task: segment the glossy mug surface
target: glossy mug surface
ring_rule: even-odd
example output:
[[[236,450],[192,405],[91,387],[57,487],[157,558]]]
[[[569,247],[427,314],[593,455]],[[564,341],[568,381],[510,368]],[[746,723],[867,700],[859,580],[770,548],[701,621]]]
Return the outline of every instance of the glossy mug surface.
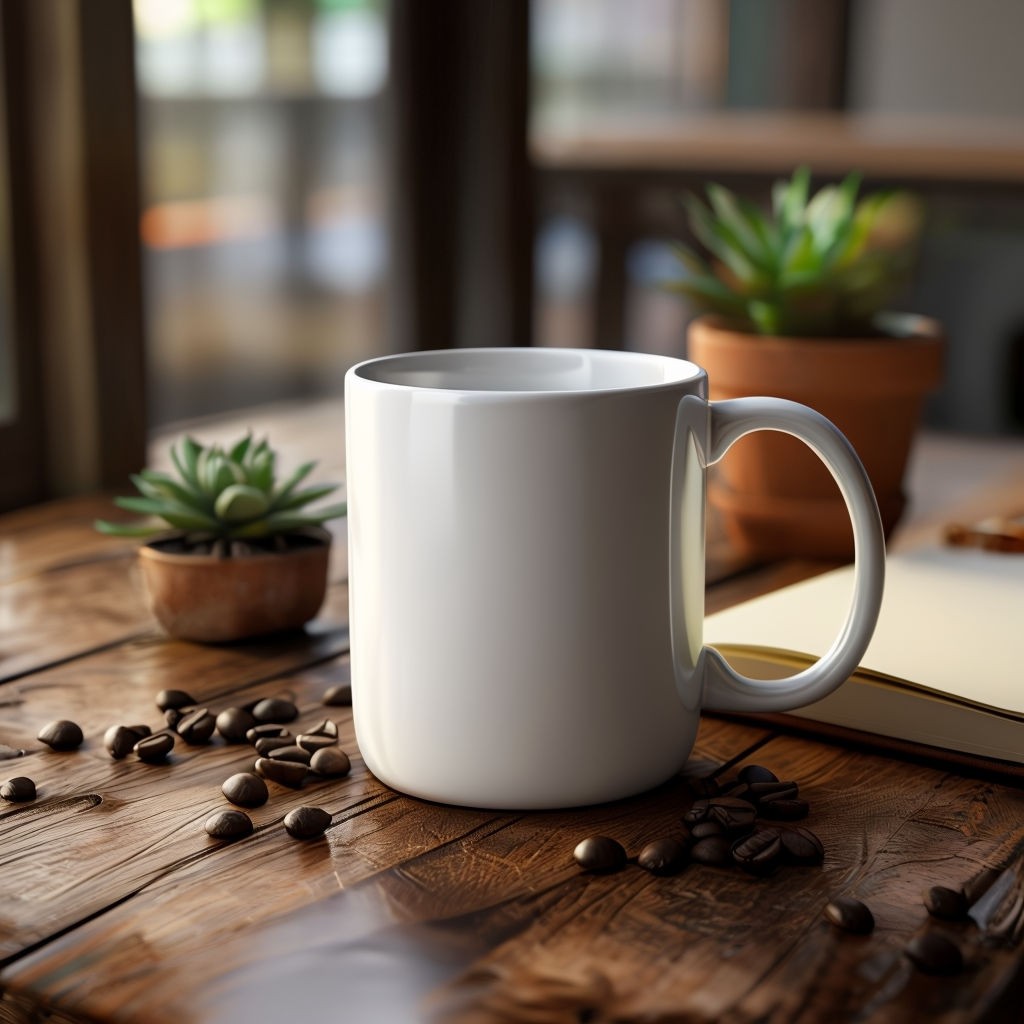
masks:
[[[629,352],[501,348],[412,353],[367,361],[348,371],[345,391],[353,708],[358,745],[369,769],[384,782],[411,795],[447,803],[498,808],[549,808],[590,804],[633,795],[667,780],[686,763],[702,709],[779,710],[815,701],[843,682],[867,649],[882,597],[884,549],[878,511],[865,471],[848,443],[830,422],[804,406],[770,397],[708,403],[706,372],[685,360]],[[737,675],[714,649],[702,647],[706,471],[737,438],[756,429],[780,429],[804,439],[830,467],[850,507],[856,546],[856,588],[847,621],[830,653],[788,681],[760,682]]]

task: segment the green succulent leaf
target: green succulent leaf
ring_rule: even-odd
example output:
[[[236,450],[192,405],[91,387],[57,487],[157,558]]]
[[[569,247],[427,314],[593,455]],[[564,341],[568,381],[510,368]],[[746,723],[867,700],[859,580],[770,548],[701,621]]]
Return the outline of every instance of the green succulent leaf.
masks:
[[[249,432],[234,444],[229,453],[229,457],[232,462],[241,465],[244,461],[247,452],[252,442],[253,438],[252,433]]]
[[[269,499],[266,493],[250,485],[234,483],[225,488],[219,495],[215,504],[215,510],[217,517],[227,523],[232,524],[254,520],[264,515],[269,507]]]
[[[282,500],[275,501],[273,505],[273,511],[286,511],[300,508],[328,495],[337,490],[337,485],[328,484],[313,486],[300,491],[294,491]]]

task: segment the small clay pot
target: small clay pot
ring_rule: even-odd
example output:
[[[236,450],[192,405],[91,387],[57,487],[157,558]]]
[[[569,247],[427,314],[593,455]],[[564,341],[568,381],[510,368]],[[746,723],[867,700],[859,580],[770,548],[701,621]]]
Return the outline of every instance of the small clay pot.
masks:
[[[692,321],[688,334],[688,358],[707,370],[712,401],[759,394],[790,399],[817,409],[846,434],[865,466],[877,497],[887,538],[899,520],[907,502],[902,482],[925,396],[940,384],[944,345],[940,324],[923,316],[902,316],[902,335],[864,338],[788,338],[752,335],[729,327],[722,319],[708,315]],[[709,488],[709,501],[736,550],[746,555],[767,559],[801,556],[846,560],[853,558],[853,536],[845,504],[831,475],[808,448],[791,436],[763,431],[742,438],[715,468]]]
[[[307,531],[305,543],[285,551],[224,557],[208,554],[186,554],[162,549],[158,540],[139,548],[139,565],[150,609],[165,631],[176,638],[206,642],[223,642],[300,627],[317,615],[325,597],[330,549],[330,534],[326,530]]]

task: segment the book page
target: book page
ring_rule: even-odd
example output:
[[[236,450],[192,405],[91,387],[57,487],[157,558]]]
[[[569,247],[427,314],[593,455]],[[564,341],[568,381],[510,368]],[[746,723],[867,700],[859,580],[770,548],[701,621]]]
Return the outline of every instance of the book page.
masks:
[[[1024,556],[958,548],[931,547],[888,557],[883,605],[876,631],[861,664],[863,668],[997,709],[1024,715]],[[705,643],[754,645],[819,656],[830,647],[842,626],[852,597],[853,568],[845,567],[706,617]]]

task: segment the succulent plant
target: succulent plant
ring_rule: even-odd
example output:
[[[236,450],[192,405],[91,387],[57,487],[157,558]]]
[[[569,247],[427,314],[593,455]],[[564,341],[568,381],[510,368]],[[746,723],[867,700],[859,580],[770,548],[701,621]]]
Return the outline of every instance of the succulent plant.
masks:
[[[116,506],[150,517],[140,523],[116,523],[97,519],[95,527],[103,533],[124,536],[146,536],[169,530],[184,531],[190,543],[213,540],[255,540],[294,532],[346,514],[346,504],[336,504],[309,511],[306,506],[336,490],[337,484],[299,486],[317,464],[311,461],[302,465],[280,484],[275,480],[276,454],[265,439],[255,443],[251,432],[226,449],[216,444],[205,446],[187,436],[169,450],[178,476],[146,468],[131,478],[141,496],[115,498]]]
[[[872,320],[901,292],[914,265],[923,218],[921,205],[915,196],[903,190],[880,191],[857,199],[862,176],[854,171],[837,185],[826,185],[810,196],[810,170],[801,166],[788,181],[778,181],[773,188],[770,215],[716,183],[707,186],[708,206],[691,194],[685,198],[690,229],[711,257],[706,259],[684,244],[674,248],[688,276],[668,286],[687,295],[700,310],[721,313],[743,329],[766,335],[811,336],[844,336],[875,333]]]

